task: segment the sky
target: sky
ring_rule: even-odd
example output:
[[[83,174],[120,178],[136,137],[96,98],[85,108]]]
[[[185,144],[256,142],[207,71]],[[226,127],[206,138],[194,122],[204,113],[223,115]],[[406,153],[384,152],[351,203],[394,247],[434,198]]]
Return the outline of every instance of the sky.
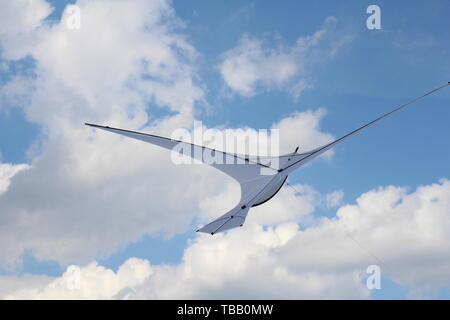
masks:
[[[211,237],[194,231],[232,208],[239,199],[238,183],[207,165],[174,165],[169,152],[164,149],[83,126],[85,121],[167,136],[181,127],[192,131],[195,121],[201,121],[205,129],[279,129],[281,151],[310,150],[345,134],[408,101],[450,81],[450,4],[446,1],[240,1],[94,0],[90,1],[0,0],[0,298],[5,299],[218,299],[313,299],[450,299],[450,150],[449,145],[450,91],[448,87],[342,143],[292,174],[288,183],[270,202],[251,210],[244,227]],[[381,11],[381,29],[368,29],[366,8],[376,3]],[[381,273],[381,289],[367,288],[367,267],[377,265]],[[70,28],[73,15],[73,4],[80,12],[80,28]],[[75,274],[78,286],[71,285]]]

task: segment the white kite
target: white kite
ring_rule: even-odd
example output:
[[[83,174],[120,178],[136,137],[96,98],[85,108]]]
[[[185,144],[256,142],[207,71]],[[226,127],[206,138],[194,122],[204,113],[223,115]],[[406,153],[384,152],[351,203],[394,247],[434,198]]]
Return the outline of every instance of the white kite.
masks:
[[[202,154],[205,149],[216,159],[220,160],[208,164],[232,177],[239,182],[241,190],[241,199],[235,207],[225,214],[196,231],[213,234],[237,227],[243,226],[247,215],[250,208],[264,203],[276,195],[286,181],[289,174],[300,167],[333,147],[340,142],[400,110],[437,91],[449,85],[448,83],[421,96],[381,116],[376,119],[330,143],[310,151],[297,154],[298,148],[292,153],[276,157],[262,157],[232,154],[197,145],[150,134],[87,123],[86,125],[112,132],[160,146],[169,150],[182,149],[194,158],[204,162],[202,157],[195,157]]]

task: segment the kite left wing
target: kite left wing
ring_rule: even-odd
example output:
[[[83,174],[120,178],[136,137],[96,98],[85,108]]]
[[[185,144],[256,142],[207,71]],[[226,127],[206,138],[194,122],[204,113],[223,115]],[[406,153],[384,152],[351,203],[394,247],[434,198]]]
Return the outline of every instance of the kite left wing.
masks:
[[[278,172],[278,167],[273,167],[270,165],[278,165],[278,158],[274,157],[264,157],[264,161],[258,162],[259,158],[242,155],[232,154],[213,149],[207,147],[155,135],[94,124],[86,123],[86,125],[118,134],[143,141],[149,143],[177,152],[182,149],[184,154],[209,165],[225,173],[235,179],[240,184],[241,194],[241,198],[238,204],[230,211],[216,220],[200,229],[199,232],[217,233],[243,225],[249,209],[252,205],[258,205],[257,200],[264,196],[263,190],[271,182]],[[214,162],[205,162],[205,152],[209,155],[208,159],[214,158]]]

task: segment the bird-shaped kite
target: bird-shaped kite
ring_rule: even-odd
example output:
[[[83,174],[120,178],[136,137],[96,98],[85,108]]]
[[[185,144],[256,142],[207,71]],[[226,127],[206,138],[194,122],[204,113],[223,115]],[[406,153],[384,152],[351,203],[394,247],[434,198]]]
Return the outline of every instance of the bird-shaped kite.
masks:
[[[307,152],[298,153],[298,148],[292,153],[275,157],[264,157],[263,162],[261,157],[255,156],[231,154],[206,147],[155,135],[88,123],[86,125],[147,142],[171,150],[177,147],[190,152],[186,153],[195,159],[205,162],[203,158],[195,157],[207,150],[217,161],[208,164],[232,177],[240,183],[241,197],[239,203],[231,210],[208,224],[196,231],[208,233],[213,235],[236,227],[243,226],[250,208],[263,204],[277,194],[287,179],[290,173],[312,160],[346,139],[404,108],[449,85],[448,83],[406,103],[368,123],[327,144]]]

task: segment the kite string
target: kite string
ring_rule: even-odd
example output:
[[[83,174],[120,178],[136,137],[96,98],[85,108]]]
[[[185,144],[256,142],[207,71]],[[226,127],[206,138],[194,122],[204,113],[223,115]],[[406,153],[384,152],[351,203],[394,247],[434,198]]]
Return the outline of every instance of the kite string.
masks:
[[[317,149],[309,154],[305,157],[296,161],[285,167],[282,169],[284,170],[289,168],[304,160],[309,158],[315,154],[327,148],[329,149],[341,141],[363,130],[364,129],[369,127],[385,118],[422,99],[450,85],[450,81],[448,83],[430,91],[402,105],[389,112],[384,114],[364,125],[350,132],[328,144]]]

